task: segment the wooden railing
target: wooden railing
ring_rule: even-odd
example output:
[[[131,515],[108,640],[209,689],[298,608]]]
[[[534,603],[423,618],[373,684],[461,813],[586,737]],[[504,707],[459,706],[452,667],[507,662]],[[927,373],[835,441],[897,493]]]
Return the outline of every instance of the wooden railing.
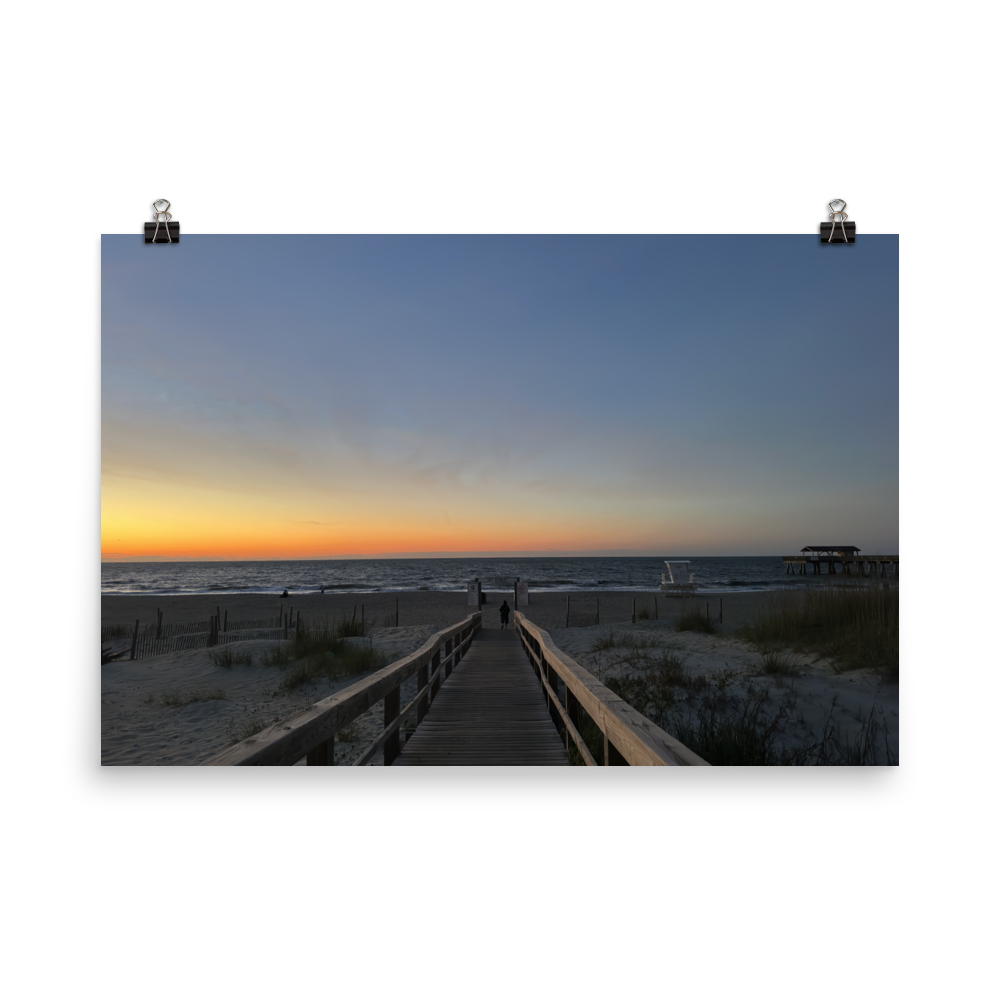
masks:
[[[709,766],[704,760],[641,714],[556,646],[547,632],[534,625],[519,612],[514,612],[514,619],[523,646],[542,685],[553,721],[564,724],[568,746],[571,738],[587,765],[594,766],[597,762],[579,731],[582,709],[600,729],[604,738],[604,765],[660,766],[668,765]],[[564,684],[564,702],[560,702],[557,692],[559,679]]]
[[[336,734],[379,702],[384,700],[384,730],[354,764],[368,764],[382,749],[385,765],[391,764],[400,751],[399,730],[405,716],[415,708],[419,725],[441,685],[461,659],[482,623],[482,612],[474,612],[461,622],[430,637],[419,650],[393,663],[351,686],[221,752],[205,763],[209,765],[293,765],[306,756],[308,766],[325,766],[334,764],[334,743]],[[415,674],[417,678],[417,694],[405,708],[400,709],[400,686]]]
[[[802,562],[829,561],[868,562],[880,562],[896,563],[900,560],[898,554],[878,555],[851,554],[843,555],[836,552],[828,554],[819,554],[813,553],[782,556],[782,560],[786,563],[792,562],[797,563]]]

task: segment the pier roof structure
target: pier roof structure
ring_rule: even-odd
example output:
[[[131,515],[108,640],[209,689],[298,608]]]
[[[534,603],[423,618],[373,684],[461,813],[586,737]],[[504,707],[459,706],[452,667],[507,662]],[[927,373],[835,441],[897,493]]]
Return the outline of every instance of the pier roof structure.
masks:
[[[858,547],[853,546],[835,545],[826,545],[816,546],[804,546],[800,551],[820,554],[829,553],[840,554],[853,553],[857,553],[861,551]]]

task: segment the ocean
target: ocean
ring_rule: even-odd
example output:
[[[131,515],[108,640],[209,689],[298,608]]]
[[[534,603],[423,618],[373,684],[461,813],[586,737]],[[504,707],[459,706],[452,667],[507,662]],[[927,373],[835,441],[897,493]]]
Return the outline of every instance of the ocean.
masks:
[[[666,558],[689,559],[700,592],[721,594],[745,591],[763,591],[809,586],[809,577],[787,575],[780,557],[588,557],[351,559],[345,560],[177,562],[102,562],[102,595],[167,595],[245,593],[280,593],[287,588],[291,595],[318,591],[322,588],[347,593],[369,593],[383,591],[464,591],[469,581],[494,577],[519,578],[536,591],[650,591],[658,587]],[[484,591],[510,589],[484,582]]]

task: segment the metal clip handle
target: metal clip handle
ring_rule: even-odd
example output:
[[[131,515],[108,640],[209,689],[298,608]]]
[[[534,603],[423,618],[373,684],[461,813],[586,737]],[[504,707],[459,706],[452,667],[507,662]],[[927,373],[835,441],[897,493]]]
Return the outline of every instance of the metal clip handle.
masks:
[[[830,236],[827,242],[830,243],[835,232],[836,225],[838,221],[840,222],[845,244],[847,241],[846,229],[844,223],[848,217],[845,211],[847,203],[841,199],[834,199],[828,204],[831,210],[830,219],[832,223]]]
[[[152,242],[155,243],[160,223],[164,224],[168,242],[172,242],[170,235],[168,223],[172,217],[171,213],[168,210],[170,206],[170,202],[165,199],[159,199],[152,204],[154,211],[154,219],[157,223]]]

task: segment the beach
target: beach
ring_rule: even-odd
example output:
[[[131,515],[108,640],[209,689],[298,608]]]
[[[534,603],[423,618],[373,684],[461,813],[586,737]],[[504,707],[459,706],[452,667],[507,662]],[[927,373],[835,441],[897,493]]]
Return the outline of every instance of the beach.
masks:
[[[529,620],[550,632],[556,645],[603,681],[643,674],[649,655],[672,654],[688,672],[739,697],[767,687],[767,703],[787,714],[788,741],[818,739],[827,725],[847,735],[876,706],[884,719],[893,751],[898,754],[898,685],[886,685],[864,671],[839,672],[822,657],[794,655],[794,676],[770,677],[757,672],[758,653],[735,634],[775,595],[757,592],[679,598],[651,593],[570,592],[571,627],[566,628],[567,594],[549,591],[530,595],[528,606],[520,609]],[[112,765],[197,765],[232,743],[249,721],[275,722],[359,681],[364,674],[331,681],[322,677],[291,690],[281,689],[282,667],[263,665],[264,654],[276,645],[274,638],[231,643],[232,650],[250,652],[253,663],[222,667],[212,662],[210,649],[190,649],[137,660],[119,660],[102,666],[102,763]],[[279,609],[315,622],[362,614],[376,623],[372,644],[394,660],[418,649],[431,634],[470,615],[466,593],[428,591],[368,594],[304,594],[282,599],[270,594],[102,597],[102,624],[154,625],[159,608],[164,624],[207,620],[218,611],[231,619],[277,617]],[[336,764],[349,763],[381,730],[381,706],[377,706],[351,726],[338,747]],[[675,631],[677,616],[693,609],[708,613],[715,622],[715,634]],[[513,607],[511,592],[488,592],[482,609],[484,628],[499,628],[499,606],[504,599]],[[630,636],[649,652],[637,658]],[[633,600],[638,614],[651,616],[632,623]],[[412,679],[403,689],[403,703],[415,684]],[[397,600],[400,626],[394,625]]]
[[[466,592],[416,591],[383,591],[369,594],[319,593],[292,594],[285,600],[274,594],[195,594],[178,596],[102,595],[102,625],[121,624],[132,627],[137,619],[141,625],[156,624],[157,609],[163,610],[163,624],[203,621],[218,612],[232,619],[275,617],[280,613],[299,612],[313,619],[365,613],[366,617],[381,622],[399,606],[399,626],[450,625],[477,609],[468,605]],[[661,595],[656,592],[540,591],[530,593],[528,606],[519,609],[543,629],[565,627],[567,596],[570,601],[571,615],[600,615],[601,624],[630,622],[633,599],[638,610],[655,611],[665,621],[692,607],[708,608],[714,617],[722,601],[723,630],[731,630],[749,619],[769,594],[759,591],[682,598]],[[483,607],[484,627],[499,627],[499,606],[505,600],[513,608],[513,591],[487,591]]]

